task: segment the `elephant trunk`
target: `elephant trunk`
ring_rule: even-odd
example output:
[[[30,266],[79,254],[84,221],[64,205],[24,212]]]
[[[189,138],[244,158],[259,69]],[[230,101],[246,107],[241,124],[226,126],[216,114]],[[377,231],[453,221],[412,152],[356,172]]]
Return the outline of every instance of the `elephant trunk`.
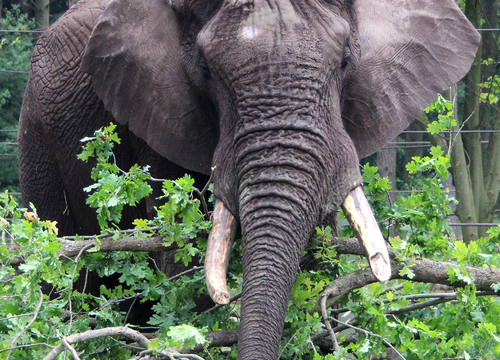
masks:
[[[238,359],[276,359],[288,303],[302,254],[313,229],[318,222],[321,205],[324,201],[326,192],[325,185],[325,167],[317,142],[322,141],[311,133],[288,128],[276,130],[247,123],[246,132],[241,128],[237,135],[236,148],[236,161],[239,180],[239,212],[243,241],[243,288],[241,304],[241,321],[239,330]],[[270,125],[280,120],[273,119]]]
[[[288,189],[271,185],[267,190],[269,194],[263,196],[252,193],[251,188],[243,192],[241,199],[244,204],[241,216],[242,234],[244,239],[243,246],[243,287],[238,358],[245,359],[276,359],[276,352],[278,348],[290,295],[299,265],[300,259],[317,219],[317,212],[313,202],[309,202],[310,206],[299,204],[295,198],[301,190],[290,185]]]

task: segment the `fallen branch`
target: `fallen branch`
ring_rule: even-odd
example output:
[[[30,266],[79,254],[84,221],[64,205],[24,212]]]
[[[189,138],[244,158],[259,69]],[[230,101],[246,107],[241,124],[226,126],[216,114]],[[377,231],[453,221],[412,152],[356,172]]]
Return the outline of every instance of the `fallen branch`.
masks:
[[[65,342],[70,345],[73,344],[98,338],[110,336],[122,336],[130,340],[138,343],[143,349],[148,349],[150,341],[142,334],[136,331],[126,327],[112,327],[96,330],[91,330],[81,333],[65,337]],[[53,348],[52,351],[42,360],[52,360],[68,348],[63,341],[59,345]]]
[[[96,237],[91,239],[76,241],[63,238],[58,239],[61,243],[59,254],[64,257],[76,257],[85,248],[85,252],[97,246],[98,250],[91,250],[94,252],[98,252],[102,253],[107,252],[121,251],[144,252],[157,252],[168,251],[177,249],[175,243],[170,246],[165,246],[165,241],[161,236],[143,237],[137,237],[129,236],[121,237],[115,240],[107,237],[111,235],[105,234],[106,237],[99,239],[99,245]],[[337,251],[341,254],[347,254],[364,255],[364,251],[356,239],[346,238],[333,238],[332,245],[338,245]],[[24,263],[24,259],[20,257],[14,257],[10,264],[14,266]],[[187,237],[183,237],[183,242],[188,243],[194,241]]]
[[[440,262],[424,259],[410,259],[414,264],[410,267],[415,276],[411,279],[404,275],[400,275],[400,271],[404,268],[405,264],[392,260],[392,273],[391,280],[398,279],[402,279],[411,281],[447,285],[455,287],[461,287],[469,285],[463,281],[451,282],[449,279],[448,268],[456,268],[460,269],[460,265],[446,262]],[[321,296],[329,298],[325,305],[328,307],[335,303],[343,296],[355,289],[357,289],[378,281],[372,273],[370,269],[355,271],[337,279],[327,286]],[[492,291],[491,286],[500,281],[500,269],[494,268],[474,267],[466,266],[465,268],[474,283],[477,290],[484,291]],[[314,310],[319,312],[321,308],[321,299],[319,299]]]
[[[117,240],[106,238],[99,240],[100,245],[96,239],[79,241],[67,240],[64,238],[59,239],[61,245],[59,255],[63,257],[76,257],[84,248],[86,252],[94,247],[98,247],[97,251],[94,249],[93,251],[98,252],[130,251],[137,252],[158,252],[172,250],[178,248],[174,245],[168,247],[164,245],[164,241],[162,237],[158,236],[150,237],[134,237],[128,236],[119,238]],[[24,263],[24,259],[17,256],[9,263],[14,266]],[[189,242],[191,240],[187,238],[182,240]]]
[[[75,349],[67,342],[65,337],[64,336],[61,338],[61,342],[68,351],[70,351],[71,355],[72,355],[74,360],[80,360],[80,359]]]

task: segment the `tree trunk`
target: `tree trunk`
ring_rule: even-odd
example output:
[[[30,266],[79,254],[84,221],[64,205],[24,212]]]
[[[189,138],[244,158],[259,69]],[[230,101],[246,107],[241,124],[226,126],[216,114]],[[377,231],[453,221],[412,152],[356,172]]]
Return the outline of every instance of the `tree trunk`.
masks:
[[[391,144],[397,142],[398,138],[397,137],[392,140],[390,144],[383,148],[377,153],[377,164],[380,176],[383,177],[388,177],[390,183],[393,191],[389,192],[389,199],[390,205],[394,203],[397,197],[396,168],[396,162],[397,148],[396,144]]]
[[[416,147],[412,148],[405,148],[405,159],[404,164],[409,163],[412,159],[414,157],[418,156],[422,156],[422,147]],[[406,143],[410,144],[416,142],[421,142],[423,139],[423,134],[419,133],[405,133],[405,139]],[[411,131],[417,131],[421,129],[418,123],[418,119],[413,121],[410,125],[406,130]],[[409,179],[409,173],[405,169],[403,177],[403,182],[408,185]]]
[[[78,0],[68,0],[67,5],[68,3],[68,8],[70,8],[78,2]]]
[[[482,195],[480,211],[478,215],[479,222],[492,223],[494,216],[494,211],[500,189],[500,148],[500,133],[492,133],[482,138],[490,141],[483,150],[485,150],[484,185],[485,190]],[[500,130],[500,116],[497,102],[496,106],[487,102],[480,105],[480,124],[482,129]],[[483,47],[482,56],[484,60],[493,59],[498,59],[500,51],[493,32],[485,32],[483,35]],[[483,1],[483,11],[487,28],[498,28],[498,19],[499,3],[496,1]],[[488,65],[483,64],[482,69],[482,80],[487,81],[490,77],[495,75],[496,62],[495,61]],[[480,236],[486,236],[487,227],[480,227],[479,232]]]
[[[481,133],[465,133],[462,137],[464,148],[468,156],[468,162],[474,198],[474,202],[475,214],[479,214],[480,200],[484,192],[483,169],[483,160],[481,144]],[[481,81],[481,61],[482,47],[480,43],[477,51],[477,55],[466,78],[466,90],[464,108],[464,130],[480,130],[479,125],[479,87],[478,85]],[[479,0],[468,0],[465,9],[465,13],[471,22],[476,28],[480,28],[480,4]]]
[[[29,4],[29,1],[27,0],[21,0],[19,1],[20,7],[21,12],[25,14],[29,14],[31,9],[32,9]]]
[[[35,0],[35,20],[37,29],[46,30],[49,26],[49,19],[50,1],[48,0]]]

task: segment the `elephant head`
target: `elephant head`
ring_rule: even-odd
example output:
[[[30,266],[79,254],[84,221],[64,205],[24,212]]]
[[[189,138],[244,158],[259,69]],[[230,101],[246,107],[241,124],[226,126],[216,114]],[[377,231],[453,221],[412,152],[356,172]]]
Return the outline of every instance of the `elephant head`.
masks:
[[[111,0],[99,18],[85,49],[81,69],[91,75],[93,87],[115,119],[146,140],[151,147],[166,158],[188,169],[207,173],[215,166],[214,190],[218,203],[210,249],[219,249],[219,239],[229,240],[236,220],[240,223],[243,237],[243,289],[238,351],[238,359],[275,359],[289,297],[303,251],[314,227],[343,204],[361,238],[379,237],[376,245],[366,242],[372,267],[381,279],[387,279],[389,273],[387,251],[378,230],[363,225],[364,220],[374,225],[370,211],[359,215],[358,188],[362,182],[357,160],[376,151],[405,128],[436,95],[464,76],[474,57],[480,37],[452,0]],[[225,257],[207,253],[207,277],[212,294],[220,302],[228,301],[223,278]]]

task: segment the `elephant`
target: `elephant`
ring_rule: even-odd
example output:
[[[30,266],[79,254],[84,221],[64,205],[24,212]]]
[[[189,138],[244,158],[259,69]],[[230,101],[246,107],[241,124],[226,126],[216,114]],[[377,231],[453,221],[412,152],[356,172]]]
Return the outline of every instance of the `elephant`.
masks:
[[[238,359],[276,359],[289,298],[303,252],[315,226],[321,224],[342,206],[366,249],[371,268],[380,280],[388,280],[390,268],[386,245],[362,194],[359,159],[373,153],[401,132],[439,93],[462,78],[471,65],[481,38],[452,0],[81,0],[41,36],[34,50],[31,69],[20,120],[19,149],[22,194],[37,206],[54,201],[77,212],[82,199],[69,199],[64,177],[85,177],[88,170],[74,165],[75,139],[83,134],[72,129],[84,129],[109,120],[121,124],[133,141],[161,156],[160,166],[209,174],[214,167],[214,194],[216,198],[213,229],[210,235],[205,264],[208,289],[216,302],[225,303],[229,297],[225,285],[226,262],[235,229],[240,226],[242,238],[243,284],[238,342]]]

